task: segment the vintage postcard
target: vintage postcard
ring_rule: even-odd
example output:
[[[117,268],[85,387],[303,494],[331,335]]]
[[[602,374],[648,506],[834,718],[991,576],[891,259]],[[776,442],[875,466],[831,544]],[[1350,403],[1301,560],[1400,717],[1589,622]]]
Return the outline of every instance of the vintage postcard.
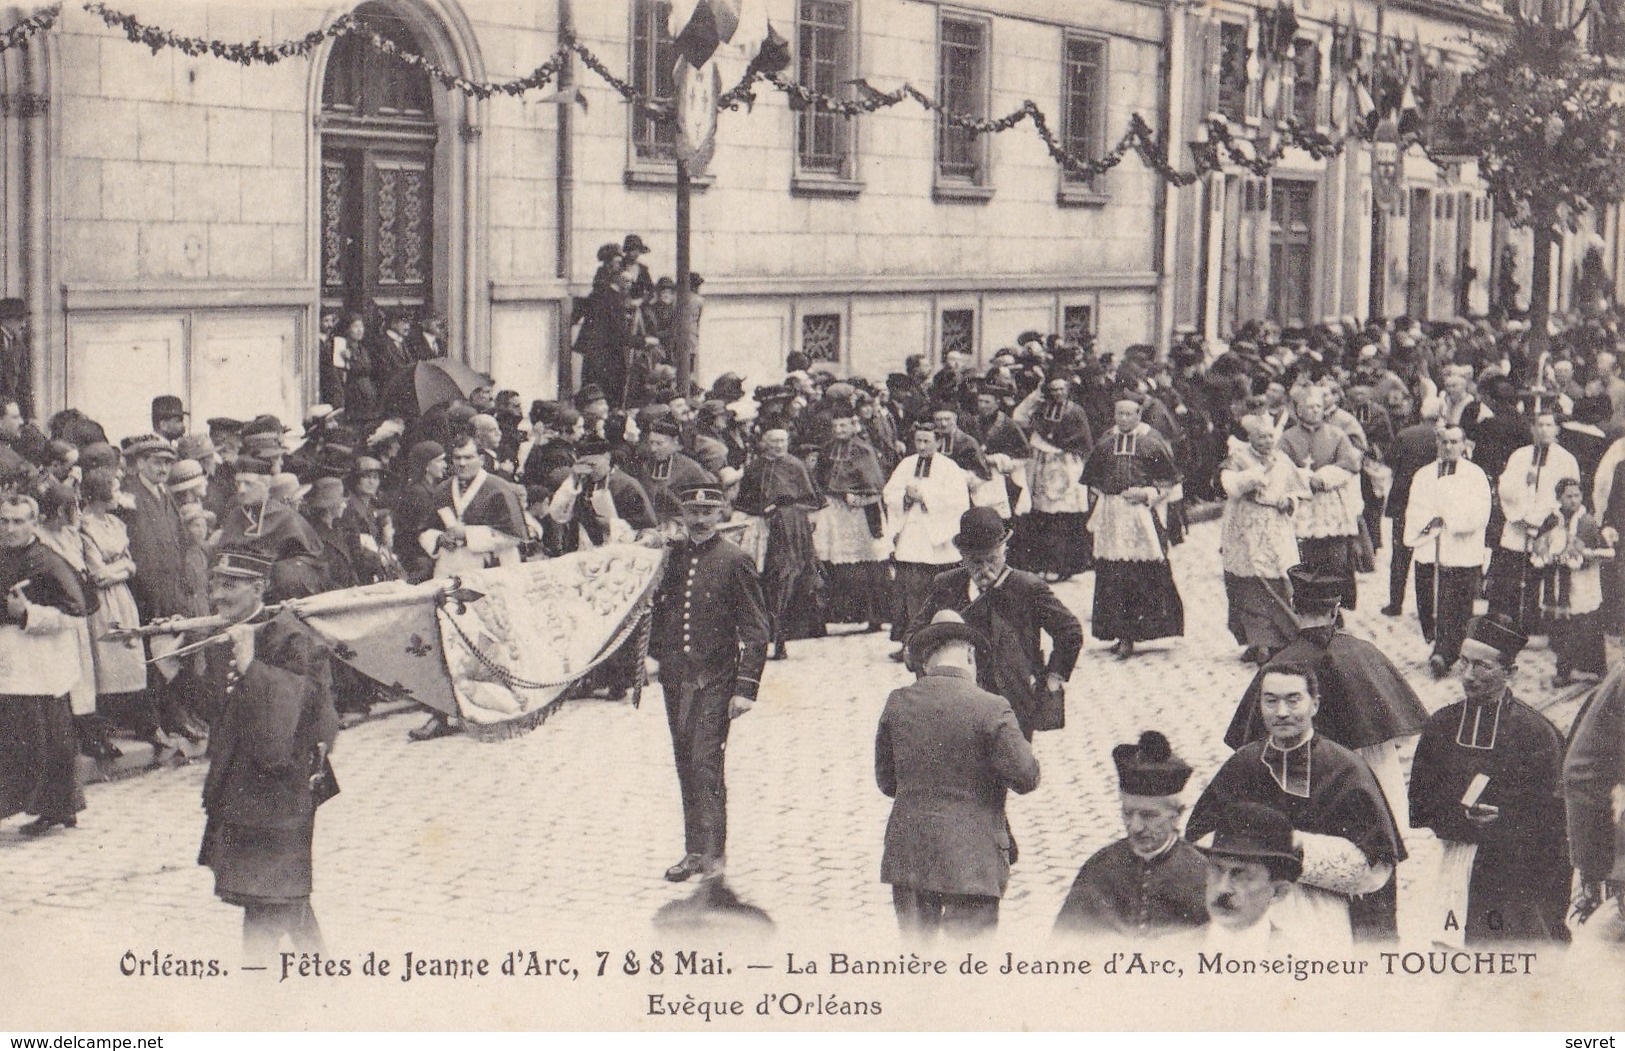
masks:
[[[1625,119],[1614,5],[1493,0],[501,0],[65,0],[0,13],[0,959],[0,1028],[19,1034],[205,1031],[1546,1030],[1602,1041],[1625,1026],[1625,675],[1625,376],[1621,370]]]

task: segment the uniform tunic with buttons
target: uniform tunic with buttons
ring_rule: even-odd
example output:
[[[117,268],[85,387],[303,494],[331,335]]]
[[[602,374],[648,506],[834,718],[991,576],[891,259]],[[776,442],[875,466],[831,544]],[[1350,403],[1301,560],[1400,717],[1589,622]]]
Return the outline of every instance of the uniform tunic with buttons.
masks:
[[[765,660],[768,636],[767,619],[759,579],[748,555],[736,545],[716,535],[702,544],[681,543],[672,548],[655,608],[650,651],[661,663],[660,679],[664,685],[684,681],[726,689],[725,697],[736,695],[754,699]]]
[[[659,677],[664,691],[684,812],[686,853],[716,857],[722,856],[726,837],[726,805],[723,761],[729,726],[731,696],[755,699],[766,654],[770,626],[757,574],[749,554],[716,534],[702,543],[683,542],[671,548],[654,612],[649,651],[660,661]]]

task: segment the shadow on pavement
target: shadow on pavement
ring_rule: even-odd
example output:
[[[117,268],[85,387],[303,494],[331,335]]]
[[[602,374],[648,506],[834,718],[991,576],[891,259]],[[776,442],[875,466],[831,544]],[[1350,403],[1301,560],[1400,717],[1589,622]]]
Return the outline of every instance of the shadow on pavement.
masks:
[[[736,931],[742,933],[759,933],[772,930],[775,925],[766,911],[741,899],[722,879],[703,881],[693,895],[664,904],[655,914],[653,924],[657,929],[672,930]]]

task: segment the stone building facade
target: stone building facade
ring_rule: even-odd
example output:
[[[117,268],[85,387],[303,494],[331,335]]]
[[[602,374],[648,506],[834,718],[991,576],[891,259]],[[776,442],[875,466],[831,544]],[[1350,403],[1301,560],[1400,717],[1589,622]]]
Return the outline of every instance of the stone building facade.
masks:
[[[1494,211],[1472,160],[1409,147],[1401,160],[1397,143],[1353,143],[1338,156],[1318,159],[1302,148],[1289,148],[1277,167],[1262,178],[1232,163],[1178,199],[1171,316],[1175,325],[1223,339],[1250,318],[1268,318],[1286,327],[1368,316],[1442,318],[1488,311],[1496,242]],[[1499,2],[1481,4],[1443,0],[1399,0],[1385,4],[1300,0],[1292,42],[1273,72],[1257,58],[1277,5],[1226,0],[1184,9],[1174,66],[1183,71],[1183,142],[1203,138],[1202,121],[1223,115],[1239,137],[1254,138],[1285,119],[1338,139],[1357,121],[1360,100],[1336,61],[1339,43],[1353,23],[1369,63],[1377,30],[1411,55],[1421,52],[1436,71],[1435,98],[1445,98],[1473,64],[1475,45],[1507,24]],[[1379,163],[1394,173],[1385,181],[1372,177]]]
[[[5,59],[8,90],[37,108],[7,107],[5,167],[12,230],[5,281],[32,303],[40,413],[74,404],[122,433],[141,427],[150,395],[179,392],[199,416],[280,409],[291,417],[316,399],[321,312],[377,306],[444,314],[454,353],[529,397],[553,395],[569,377],[569,298],[589,291],[596,246],[636,231],[651,245],[654,274],[674,271],[674,170],[668,133],[639,116],[577,58],[561,83],[520,98],[470,99],[348,37],[326,42],[310,59],[250,66],[136,45],[72,4],[53,31]],[[1094,332],[1109,346],[1158,341],[1165,188],[1134,158],[1092,182],[1066,178],[1029,125],[976,139],[947,130],[913,101],[857,119],[792,111],[780,93],[762,86],[753,110],[721,113],[716,155],[693,195],[693,268],[706,277],[699,379],[732,369],[756,383],[777,379],[791,350],[875,377],[899,367],[905,355],[961,348],[984,360],[1023,330]],[[989,0],[960,6],[905,0],[767,0],[718,57],[724,86],[734,83],[768,20],[788,39],[802,82],[850,98],[860,77],[885,92],[906,80],[966,111],[996,117],[1035,100],[1070,147],[1098,156],[1138,112],[1153,122],[1166,104],[1162,65],[1170,9],[1149,0]],[[566,26],[613,71],[655,96],[668,89],[665,2],[560,3],[555,0],[372,0],[356,9],[372,29],[463,78],[494,81],[523,76],[555,51]],[[226,41],[296,38],[332,21],[346,6],[143,3],[129,13],[175,32]]]

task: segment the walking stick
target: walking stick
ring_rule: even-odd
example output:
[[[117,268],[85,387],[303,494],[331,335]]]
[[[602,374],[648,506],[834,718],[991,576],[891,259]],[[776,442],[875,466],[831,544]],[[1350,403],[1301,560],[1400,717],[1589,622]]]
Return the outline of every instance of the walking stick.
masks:
[[[1439,609],[1440,601],[1440,590],[1442,575],[1442,536],[1443,526],[1435,535],[1435,555],[1432,596],[1432,615],[1434,654],[1438,655],[1441,636],[1440,631]]]
[[[1520,631],[1527,631],[1524,622],[1526,596],[1530,564],[1533,548],[1533,540],[1526,526],[1523,553],[1523,560],[1520,566],[1520,573],[1518,602],[1515,619]]]

